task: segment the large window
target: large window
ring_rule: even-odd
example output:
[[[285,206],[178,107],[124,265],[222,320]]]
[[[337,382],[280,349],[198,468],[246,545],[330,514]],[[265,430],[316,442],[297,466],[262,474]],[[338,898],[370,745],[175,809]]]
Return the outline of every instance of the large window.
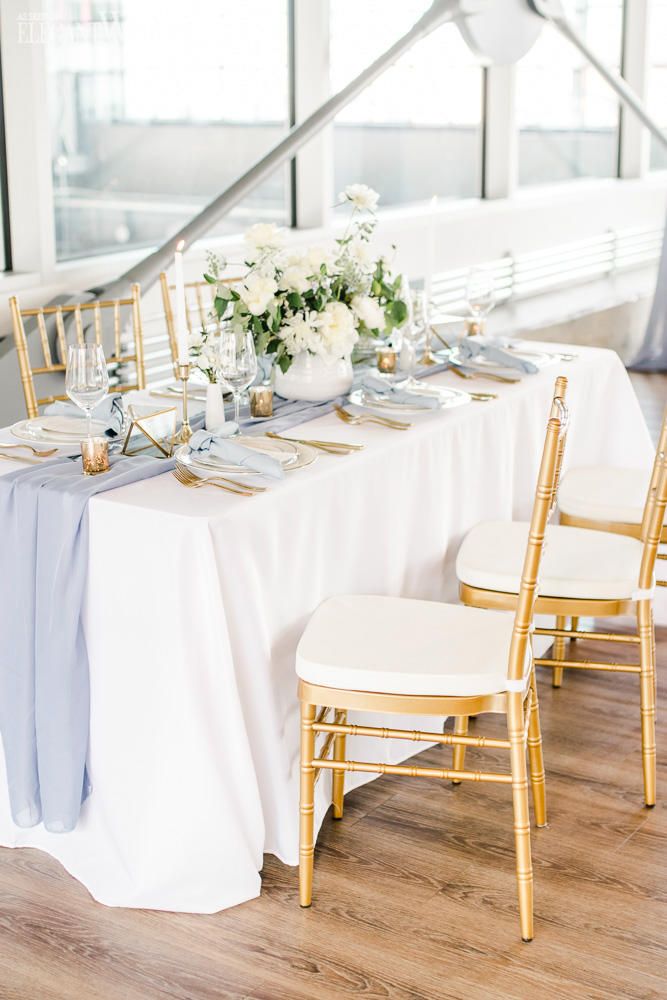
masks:
[[[649,0],[648,65],[648,84],[647,101],[649,111],[667,136],[667,0]],[[652,169],[667,169],[667,151],[652,139],[650,163]]]
[[[360,180],[381,191],[383,206],[422,201],[435,195],[456,198],[479,196],[481,189],[482,147],[482,70],[453,25],[443,25],[404,56],[336,117],[334,131],[334,194],[353,181]],[[430,0],[331,0],[331,86],[336,92],[408,30],[430,4]]]
[[[618,161],[619,105],[611,89],[578,51],[553,26],[546,24],[539,41],[517,66],[516,108],[519,131],[519,183],[523,185],[541,184],[587,177],[616,177]],[[593,51],[610,67],[619,70],[622,44],[623,0],[565,0],[564,5],[571,21]]]
[[[50,0],[49,41],[50,107],[57,253],[59,260],[164,242],[275,142],[288,125],[288,33],[287,0],[245,0],[241,3],[197,0],[186,6],[161,0]],[[235,209],[217,232],[236,231],[257,220],[287,221],[287,175],[278,172]]]

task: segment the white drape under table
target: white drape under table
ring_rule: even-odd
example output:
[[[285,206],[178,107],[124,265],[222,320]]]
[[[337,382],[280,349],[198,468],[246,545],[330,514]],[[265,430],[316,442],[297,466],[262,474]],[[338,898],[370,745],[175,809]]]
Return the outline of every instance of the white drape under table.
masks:
[[[273,853],[291,866],[298,861],[298,717],[293,652],[309,616],[324,598],[346,592],[399,595],[437,600],[456,600],[454,557],[465,532],[481,519],[525,516],[529,513],[554,379],[560,372],[568,377],[572,420],[565,465],[609,463],[649,468],[653,449],[634,393],[620,359],[610,351],[579,348],[577,361],[553,364],[515,385],[474,382],[472,388],[497,391],[498,400],[415,417],[410,431],[400,433],[375,426],[348,427],[331,413],[292,430],[294,437],[355,441],[366,448],[348,457],[325,456],[251,500],[212,489],[187,490],[168,474],[95,497],[90,502],[90,548],[85,620],[91,683],[89,772],[93,788],[76,829],[65,836],[15,828],[9,814],[4,769],[0,765],[0,844],[35,847],[50,853],[103,904],[211,913],[259,895],[263,853]],[[377,740],[356,752],[395,763],[420,749],[419,745]],[[317,822],[328,807],[330,780],[326,774],[318,785]],[[451,373],[440,373],[433,381],[460,388],[463,384]],[[347,788],[369,776],[348,776]]]

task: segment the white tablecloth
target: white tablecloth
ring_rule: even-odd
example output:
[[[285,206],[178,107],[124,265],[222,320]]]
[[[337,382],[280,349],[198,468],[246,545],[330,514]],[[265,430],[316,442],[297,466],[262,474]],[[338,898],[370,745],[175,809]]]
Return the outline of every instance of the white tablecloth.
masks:
[[[85,621],[91,673],[91,727],[89,772],[94,786],[75,831],[63,836],[16,828],[9,817],[4,768],[0,766],[0,844],[37,847],[51,853],[104,904],[212,913],[259,895],[263,852],[270,852],[292,866],[298,860],[298,711],[293,661],[296,644],[310,614],[324,598],[344,591],[455,600],[454,556],[465,532],[480,519],[528,515],[554,379],[561,372],[569,377],[572,418],[566,464],[602,463],[650,466],[652,446],[627,374],[613,352],[580,348],[578,361],[551,366],[518,385],[472,382],[473,388],[497,390],[499,400],[416,417],[410,431],[401,434],[374,426],[351,428],[330,414],[297,428],[296,435],[364,443],[365,451],[343,458],[326,456],[250,501],[210,489],[189,492],[169,474],[93,498],[90,504],[90,556]],[[421,747],[373,740],[374,752],[394,762]],[[318,785],[318,821],[328,807],[329,781],[326,775]],[[450,372],[433,377],[439,383],[463,386]]]

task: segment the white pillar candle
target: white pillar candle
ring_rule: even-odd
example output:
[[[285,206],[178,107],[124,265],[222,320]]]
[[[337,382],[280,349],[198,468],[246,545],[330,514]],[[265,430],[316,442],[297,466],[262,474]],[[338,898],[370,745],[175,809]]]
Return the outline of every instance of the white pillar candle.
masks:
[[[432,291],[432,280],[435,269],[436,247],[436,227],[438,196],[433,196],[430,202],[430,209],[426,245],[426,261],[424,279],[424,287],[426,299],[426,307],[428,312]]]
[[[183,264],[183,253],[184,241],[180,241],[177,246],[174,258],[175,290],[175,313],[176,335],[178,350],[178,363],[182,365],[189,363],[189,340],[186,313],[186,306]]]

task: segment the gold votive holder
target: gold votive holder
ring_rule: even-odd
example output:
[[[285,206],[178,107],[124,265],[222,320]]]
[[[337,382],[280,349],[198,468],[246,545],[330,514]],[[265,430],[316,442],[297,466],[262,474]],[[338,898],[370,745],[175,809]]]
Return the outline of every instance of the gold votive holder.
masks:
[[[397,366],[397,360],[398,356],[397,351],[391,348],[382,348],[377,350],[377,367],[380,372],[390,374],[395,373]]]
[[[81,443],[81,451],[83,467],[83,473],[90,476],[100,474],[109,471],[110,466],[109,462],[108,441],[104,438],[98,437],[86,438]]]
[[[484,320],[480,319],[467,319],[465,322],[465,331],[467,336],[481,335],[484,330]]]
[[[273,416],[273,390],[271,386],[265,386],[254,386],[250,388],[249,392],[251,416],[255,418],[264,418]]]

